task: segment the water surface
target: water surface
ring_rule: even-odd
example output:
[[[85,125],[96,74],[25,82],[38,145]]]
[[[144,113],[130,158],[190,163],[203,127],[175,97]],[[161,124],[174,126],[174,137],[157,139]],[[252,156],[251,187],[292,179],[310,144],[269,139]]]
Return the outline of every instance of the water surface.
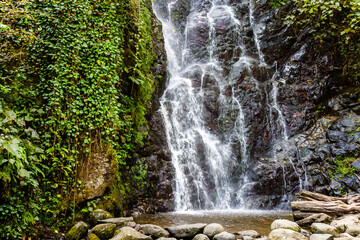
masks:
[[[158,225],[164,228],[167,227],[185,224],[200,223],[218,223],[222,225],[227,232],[234,233],[244,230],[256,230],[262,235],[268,235],[270,231],[270,226],[273,221],[280,218],[284,219],[293,220],[291,212],[281,211],[271,211],[249,210],[227,210],[225,211],[190,211],[178,212],[162,213],[150,215],[143,215],[135,218],[135,221],[140,224],[153,224]]]

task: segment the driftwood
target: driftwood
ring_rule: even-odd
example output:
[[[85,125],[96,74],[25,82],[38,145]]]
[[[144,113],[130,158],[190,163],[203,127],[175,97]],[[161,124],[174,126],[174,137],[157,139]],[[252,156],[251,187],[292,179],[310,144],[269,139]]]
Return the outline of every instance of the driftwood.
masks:
[[[335,197],[327,196],[322,194],[310,192],[305,190],[301,190],[296,196],[296,197],[304,201],[295,201],[291,202],[291,208],[292,208],[295,220],[298,220],[306,218],[312,215],[312,214],[325,213],[331,216],[339,216],[352,213],[360,213],[360,195],[349,195],[342,197]]]

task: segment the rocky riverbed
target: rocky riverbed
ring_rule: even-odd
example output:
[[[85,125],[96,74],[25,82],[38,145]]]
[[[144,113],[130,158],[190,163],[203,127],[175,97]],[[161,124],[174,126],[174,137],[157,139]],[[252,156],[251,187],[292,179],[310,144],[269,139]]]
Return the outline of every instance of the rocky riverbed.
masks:
[[[132,217],[111,218],[111,214],[103,210],[99,209],[91,213],[89,224],[82,221],[75,224],[61,239],[76,240],[82,239],[97,240],[153,240],[151,239],[166,240],[189,239],[196,240],[250,240],[254,239],[259,240],[263,239],[274,240],[286,239],[287,240],[337,240],[360,239],[360,227],[359,214],[350,215],[344,216],[340,219],[324,218],[319,218],[300,226],[298,223],[285,219],[277,219],[272,222],[270,228],[270,232],[267,236],[263,236],[255,230],[250,229],[246,229],[236,232],[228,232],[221,224],[215,223],[208,224],[204,223],[185,224],[163,228],[153,224],[137,224]]]

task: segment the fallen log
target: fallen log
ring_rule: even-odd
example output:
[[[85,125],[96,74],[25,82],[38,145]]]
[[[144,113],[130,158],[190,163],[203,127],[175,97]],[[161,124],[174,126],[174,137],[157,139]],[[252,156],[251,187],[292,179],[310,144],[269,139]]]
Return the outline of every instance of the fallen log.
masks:
[[[360,195],[357,194],[349,195],[342,197],[337,197],[327,196],[323,194],[317,193],[312,192],[304,190],[300,190],[300,192],[296,194],[296,197],[303,200],[310,201],[323,201],[328,202],[337,201],[341,201],[345,203],[350,204],[358,202],[360,202]]]
[[[342,215],[344,214],[360,212],[360,203],[347,204],[341,201],[333,201],[329,202],[317,201],[293,201],[295,202],[291,202],[291,207],[294,211],[298,210],[301,212],[323,213],[325,213],[333,215]]]

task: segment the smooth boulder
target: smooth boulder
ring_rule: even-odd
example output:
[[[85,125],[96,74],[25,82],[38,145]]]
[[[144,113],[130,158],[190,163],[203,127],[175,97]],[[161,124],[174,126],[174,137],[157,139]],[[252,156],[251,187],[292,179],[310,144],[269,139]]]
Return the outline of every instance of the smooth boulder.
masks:
[[[163,237],[167,238],[170,235],[168,231],[167,231],[161,227],[156,225],[150,224],[143,224],[145,225],[141,225],[140,228],[144,233],[145,235],[149,235],[154,238],[158,238]]]
[[[273,221],[271,225],[271,230],[280,229],[289,229],[300,233],[301,231],[301,230],[300,226],[296,223],[289,220],[283,219],[278,219],[274,221]]]
[[[310,236],[310,240],[332,240],[334,239],[333,235],[329,234],[314,234]]]
[[[91,222],[96,223],[100,220],[111,218],[113,218],[113,216],[108,212],[102,209],[98,209],[94,210],[94,211],[90,213],[90,216]]]
[[[170,233],[170,234],[176,238],[191,238],[198,234],[198,233],[202,233],[203,230],[207,224],[201,223],[197,223],[195,224],[189,224],[166,228]]]
[[[209,224],[204,228],[203,233],[204,234],[210,238],[212,238],[216,235],[224,231],[224,230],[223,226],[217,223],[213,223]]]
[[[129,227],[122,227],[119,231],[111,240],[151,240],[153,239],[149,236],[147,236],[137,231],[133,228]]]
[[[105,240],[113,237],[116,228],[116,224],[107,223],[105,224],[101,224],[97,225],[90,230],[90,233],[94,234],[102,240]]]
[[[210,240],[210,239],[207,235],[203,234],[198,234],[191,240]]]
[[[336,237],[340,236],[339,231],[334,227],[327,224],[321,223],[313,223],[311,226],[311,232],[314,234],[330,234]]]
[[[218,234],[213,237],[213,240],[235,240],[235,235],[227,232],[222,232]]]
[[[357,237],[360,233],[360,226],[358,225],[348,225],[346,230],[345,233],[347,233],[354,237]]]
[[[278,229],[272,230],[269,235],[268,238],[270,240],[285,240],[283,239],[290,240],[305,240],[309,239],[305,237],[305,236],[298,232],[289,229],[285,229],[279,228]]]
[[[258,238],[262,236],[256,231],[254,230],[243,230],[245,231],[241,231],[237,233],[240,236],[245,237],[243,236],[248,236],[254,238]]]
[[[70,240],[78,240],[86,233],[89,228],[89,225],[86,223],[82,221],[81,221],[77,223],[66,233],[65,238],[65,239]]]
[[[110,218],[97,221],[100,223],[109,223],[116,224],[117,227],[122,227],[127,225],[127,223],[133,221],[133,217],[121,217],[117,218]]]

